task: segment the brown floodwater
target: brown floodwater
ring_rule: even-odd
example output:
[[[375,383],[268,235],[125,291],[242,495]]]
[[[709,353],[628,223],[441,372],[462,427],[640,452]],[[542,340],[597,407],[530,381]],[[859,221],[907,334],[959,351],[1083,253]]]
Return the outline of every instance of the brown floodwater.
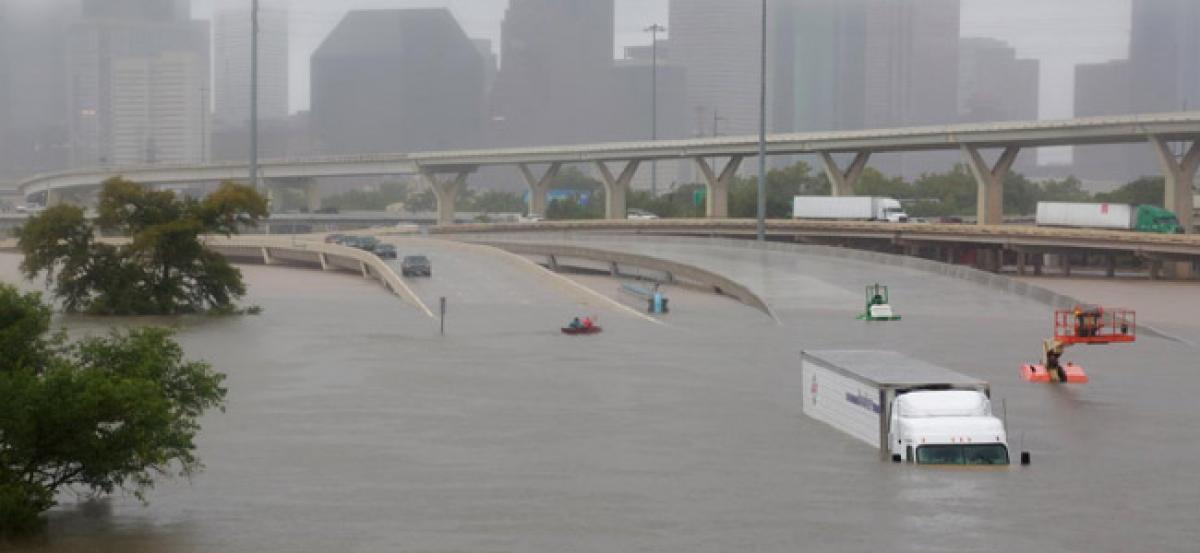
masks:
[[[688,261],[734,277],[760,292],[775,309],[779,322],[729,300],[679,295],[661,326],[613,309],[514,264],[459,248],[400,242],[401,254],[428,253],[436,276],[413,284],[427,304],[448,297],[447,334],[439,337],[437,323],[359,277],[285,268],[245,267],[252,303],[266,308],[262,316],[170,319],[190,357],[207,360],[229,376],[229,409],[205,416],[198,451],[207,468],[189,481],[163,480],[144,505],[124,495],[95,501],[64,494],[42,537],[7,548],[42,553],[88,552],[663,551],[1063,551],[1196,551],[1200,540],[1200,480],[1194,471],[1200,452],[1200,363],[1192,345],[1145,336],[1135,344],[1068,351],[1068,357],[1088,367],[1092,384],[1068,388],[1024,383],[1017,378],[1017,364],[1036,358],[1050,322],[1049,308],[1024,297],[914,270],[791,252],[762,252],[717,244],[591,243]],[[843,347],[896,349],[990,381],[1007,408],[1013,444],[1033,452],[1033,466],[988,471],[932,470],[881,463],[874,450],[802,415],[799,350]],[[877,281],[892,285],[893,303],[905,318],[897,324],[869,325],[853,319],[862,304],[862,285]],[[597,314],[606,332],[594,338],[564,338],[557,327],[580,313]],[[111,324],[141,324],[147,321],[65,318],[73,332],[103,332]],[[17,258],[0,254],[0,278],[14,280]],[[596,289],[617,284],[581,278]]]

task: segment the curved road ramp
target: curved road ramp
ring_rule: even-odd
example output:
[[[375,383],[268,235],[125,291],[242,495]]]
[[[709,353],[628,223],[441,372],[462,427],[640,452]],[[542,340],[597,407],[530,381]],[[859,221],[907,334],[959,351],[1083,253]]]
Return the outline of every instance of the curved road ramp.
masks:
[[[207,247],[236,262],[307,267],[328,271],[336,271],[360,274],[363,278],[377,280],[387,289],[405,301],[421,310],[429,317],[434,317],[433,313],[385,261],[374,254],[355,248],[333,244],[268,237],[208,237],[205,242]]]

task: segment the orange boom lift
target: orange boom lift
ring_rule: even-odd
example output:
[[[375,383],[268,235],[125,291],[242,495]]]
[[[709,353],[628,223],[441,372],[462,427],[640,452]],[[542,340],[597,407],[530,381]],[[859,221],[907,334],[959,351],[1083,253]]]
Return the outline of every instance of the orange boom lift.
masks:
[[[1107,309],[1097,306],[1077,306],[1070,310],[1057,310],[1054,314],[1053,337],[1043,342],[1043,360],[1041,364],[1025,364],[1021,366],[1021,379],[1032,382],[1056,382],[1078,384],[1088,383],[1089,379],[1082,367],[1070,362],[1062,363],[1060,359],[1066,347],[1078,344],[1092,345],[1118,343],[1130,343],[1136,341],[1136,314],[1132,309]]]

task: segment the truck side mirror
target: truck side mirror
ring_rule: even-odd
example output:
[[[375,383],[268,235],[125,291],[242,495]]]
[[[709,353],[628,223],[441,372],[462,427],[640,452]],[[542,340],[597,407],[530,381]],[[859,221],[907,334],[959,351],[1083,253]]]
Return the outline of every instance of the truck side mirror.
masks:
[[[893,463],[900,463],[902,462],[902,458],[900,454],[896,453],[891,455],[891,459]]]
[[[1023,466],[1027,466],[1031,464],[1030,452],[1026,451],[1021,452],[1020,459],[1020,464]]]

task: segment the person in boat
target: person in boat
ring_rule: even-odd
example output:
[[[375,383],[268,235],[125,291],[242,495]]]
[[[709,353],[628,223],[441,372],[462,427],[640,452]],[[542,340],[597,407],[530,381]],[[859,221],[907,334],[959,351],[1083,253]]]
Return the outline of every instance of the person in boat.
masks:
[[[579,317],[575,317],[569,324],[569,328],[577,330],[584,328],[583,324]]]
[[[586,330],[591,330],[594,326],[594,324],[590,317],[585,317],[582,322],[582,328]]]

